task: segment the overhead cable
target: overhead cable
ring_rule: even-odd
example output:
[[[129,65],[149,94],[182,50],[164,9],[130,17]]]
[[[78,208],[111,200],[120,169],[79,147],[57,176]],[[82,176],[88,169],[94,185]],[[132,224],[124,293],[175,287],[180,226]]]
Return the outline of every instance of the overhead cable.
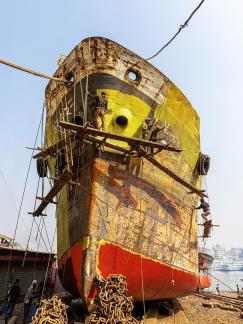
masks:
[[[179,29],[169,41],[159,50],[153,55],[145,60],[147,60],[147,61],[152,59],[162,52],[178,35],[181,31],[183,29],[188,26],[189,21],[190,21],[193,16],[199,9],[205,0],[201,0],[201,1],[198,5],[193,11],[185,22],[179,28]]]

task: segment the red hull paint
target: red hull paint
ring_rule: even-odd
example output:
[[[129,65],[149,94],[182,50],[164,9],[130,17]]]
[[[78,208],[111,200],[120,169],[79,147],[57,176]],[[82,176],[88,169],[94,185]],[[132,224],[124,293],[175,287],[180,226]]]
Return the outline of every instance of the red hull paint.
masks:
[[[157,262],[153,260],[128,251],[117,245],[110,243],[105,243],[100,246],[98,258],[98,268],[102,276],[105,277],[112,273],[118,273],[126,276],[128,286],[129,294],[133,296],[135,300],[139,301],[143,300],[143,296],[142,285],[144,288],[144,296],[145,300],[155,300],[169,298],[174,298],[188,295],[196,291],[198,287],[205,288],[211,286],[211,280],[206,277],[187,272],[163,263]],[[77,288],[80,292],[81,259],[82,255],[82,244],[80,242],[75,245],[63,256],[59,262],[59,267],[65,268],[68,260],[72,259],[74,274]],[[64,271],[63,282],[65,288],[72,293],[74,293],[73,282],[70,286],[70,272]]]
[[[202,288],[209,288],[211,285],[212,284],[211,279],[208,278],[208,277],[200,275],[199,287]]]
[[[99,262],[98,267],[104,277],[108,276],[111,273],[116,273],[123,274],[127,279],[129,294],[133,296],[135,300],[140,301],[143,299],[142,286],[142,280],[143,282],[145,300],[153,300],[179,297],[188,295],[196,291],[199,283],[199,277],[195,274],[178,269],[166,264],[164,264],[128,251],[116,245],[110,243],[106,243],[101,246],[99,252]],[[203,283],[207,282],[201,282],[201,288]]]
[[[59,278],[65,289],[71,293],[78,296],[81,289],[80,281],[81,273],[82,251],[82,243],[80,240],[79,242],[72,246],[68,252],[64,254],[58,262],[58,268]]]

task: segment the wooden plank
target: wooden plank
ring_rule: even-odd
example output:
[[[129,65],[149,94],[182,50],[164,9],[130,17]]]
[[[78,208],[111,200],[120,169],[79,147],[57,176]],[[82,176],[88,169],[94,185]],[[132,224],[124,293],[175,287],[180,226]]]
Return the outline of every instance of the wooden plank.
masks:
[[[97,138],[90,135],[86,137],[86,140],[89,140],[94,142],[98,144],[102,144],[103,143],[103,145],[114,149],[122,152],[129,155],[133,155],[133,152],[139,156],[142,156],[147,159],[147,160],[158,168],[176,181],[178,182],[185,187],[190,190],[190,193],[194,193],[201,197],[207,197],[207,196],[204,192],[204,190],[201,190],[192,185],[181,178],[169,169],[164,166],[156,160],[143,149],[140,147],[139,151],[134,150],[132,151],[122,147],[109,143]]]
[[[40,216],[44,210],[57,194],[64,186],[69,180],[71,177],[71,175],[69,171],[65,170],[61,176],[54,182],[54,185],[49,192],[44,198],[44,199],[40,204],[38,208],[32,213],[34,217],[35,216]]]
[[[181,178],[169,169],[160,163],[151,156],[149,155],[147,155],[146,151],[141,148],[140,147],[140,151],[142,151],[142,156],[159,169],[165,173],[179,183],[188,189],[196,194],[201,197],[207,197],[207,196],[204,192],[204,191],[199,189],[187,182],[183,179]]]
[[[116,150],[127,154],[131,154],[131,151],[127,149],[117,145],[109,143],[109,142],[104,141],[104,139],[100,139],[95,137],[91,135],[87,135],[85,138],[85,142],[89,141],[99,144],[100,146],[102,145]]]
[[[93,128],[70,123],[61,121],[60,120],[59,125],[66,129],[72,130],[80,134],[87,134],[95,136],[100,136],[102,137],[120,141],[126,142],[131,146],[136,147],[143,146],[147,146],[160,149],[169,151],[178,152],[178,153],[182,151],[181,149],[175,148],[164,144],[136,138],[132,137],[128,137],[123,135],[119,135],[114,133],[104,131]]]
[[[37,197],[35,198],[42,201],[47,201],[49,203],[56,204],[57,206],[57,202],[56,202],[52,200],[53,201],[49,201],[44,197],[35,196]]]
[[[40,149],[41,151],[33,156],[34,160],[35,159],[42,157],[45,157],[49,155],[53,156],[54,155],[55,155],[57,151],[63,148],[64,148],[65,144],[65,139],[64,139],[60,141],[47,148],[44,148]],[[74,138],[75,137],[74,134],[71,134],[70,137],[71,142]]]

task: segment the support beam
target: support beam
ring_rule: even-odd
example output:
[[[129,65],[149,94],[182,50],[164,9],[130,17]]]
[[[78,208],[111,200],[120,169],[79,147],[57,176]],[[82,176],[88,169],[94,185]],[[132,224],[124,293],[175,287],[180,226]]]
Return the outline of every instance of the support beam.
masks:
[[[169,169],[161,164],[150,155],[142,148],[140,147],[138,151],[136,150],[131,150],[121,147],[117,145],[106,142],[102,143],[104,142],[102,140],[97,138],[90,135],[89,134],[86,138],[87,141],[91,141],[96,143],[99,144],[103,143],[103,145],[112,148],[128,155],[133,155],[135,154],[143,157],[162,171],[179,183],[188,189],[189,189],[191,194],[194,193],[201,197],[207,197],[207,196],[204,192],[204,190],[201,190],[192,185],[181,178]]]
[[[140,148],[141,154],[142,152],[141,156],[142,156],[151,163],[159,169],[165,173],[179,183],[188,189],[196,194],[201,197],[207,197],[207,195],[201,190],[192,185],[181,178],[169,169],[168,168],[164,166],[152,157],[149,155],[147,155],[147,153],[144,149]]]
[[[45,202],[55,204],[57,205],[57,202],[53,201],[50,201],[46,199],[43,197],[36,196],[36,199],[43,201],[47,201]]]
[[[73,130],[74,131],[80,134],[85,134],[104,137],[108,139],[114,139],[112,140],[122,141],[127,143],[132,147],[146,146],[174,152],[180,153],[183,150],[176,148],[160,143],[132,137],[125,136],[109,132],[104,131],[89,127],[81,126],[79,125],[61,121],[60,120],[59,125],[65,129]]]
[[[29,215],[36,216],[34,213],[35,212],[28,212]],[[44,214],[42,213],[37,216],[47,216],[47,214]]]
[[[65,139],[62,140],[57,143],[47,148],[39,148],[40,152],[34,155],[33,158],[36,159],[41,157],[45,158],[43,157],[49,156],[47,155],[53,156],[55,155],[57,151],[65,147]],[[70,140],[73,141],[75,136],[72,133],[70,136]]]
[[[53,199],[64,186],[71,178],[71,175],[69,171],[65,170],[61,176],[55,181],[53,186],[49,192],[44,198],[37,209],[31,214],[34,216],[40,216],[49,203],[53,201]]]

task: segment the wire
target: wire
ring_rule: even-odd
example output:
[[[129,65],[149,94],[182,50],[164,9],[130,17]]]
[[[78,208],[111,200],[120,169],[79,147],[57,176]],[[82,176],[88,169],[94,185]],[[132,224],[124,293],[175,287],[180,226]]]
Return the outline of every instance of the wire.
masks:
[[[8,192],[12,202],[17,212],[18,212],[18,209],[17,204],[12,194],[9,186],[5,176],[4,175],[4,174],[0,168],[0,174],[2,178]],[[28,228],[21,215],[21,220],[24,226],[24,227],[29,234],[29,228]]]
[[[48,262],[46,269],[45,275],[44,282],[41,294],[41,298],[40,301],[42,301],[43,297],[44,290],[46,285],[47,278],[49,270],[51,258],[53,256],[54,252],[54,248],[53,248],[55,240],[57,228],[55,226],[55,231],[53,235],[52,245],[51,246],[51,250],[49,255]]]
[[[169,46],[169,44],[173,42],[174,39],[178,36],[182,29],[183,29],[188,26],[189,21],[190,21],[193,16],[199,9],[205,0],[202,0],[199,4],[193,11],[185,22],[179,28],[179,29],[169,41],[159,50],[153,55],[145,60],[147,60],[147,61],[152,59],[162,52],[165,48]]]
[[[231,290],[235,292],[236,291],[222,281],[211,274],[210,272],[206,271],[207,274],[213,278],[218,281]]]
[[[10,268],[11,261],[13,249],[16,237],[17,230],[21,213],[24,199],[27,185],[28,180],[31,166],[32,160],[37,142],[40,129],[41,125],[42,116],[44,111],[44,107],[42,110],[41,117],[38,127],[32,152],[29,163],[26,176],[23,190],[20,204],[17,217],[16,225],[15,227],[13,240],[11,244],[11,247],[9,259],[7,271],[7,278]],[[6,279],[4,287],[4,296],[5,296],[7,281]]]
[[[49,76],[45,74],[38,72],[32,70],[22,66],[16,64],[6,60],[0,59],[0,63],[8,66],[22,71],[33,75],[48,79],[62,82],[66,83],[70,83],[69,81],[63,78],[61,78]]]

